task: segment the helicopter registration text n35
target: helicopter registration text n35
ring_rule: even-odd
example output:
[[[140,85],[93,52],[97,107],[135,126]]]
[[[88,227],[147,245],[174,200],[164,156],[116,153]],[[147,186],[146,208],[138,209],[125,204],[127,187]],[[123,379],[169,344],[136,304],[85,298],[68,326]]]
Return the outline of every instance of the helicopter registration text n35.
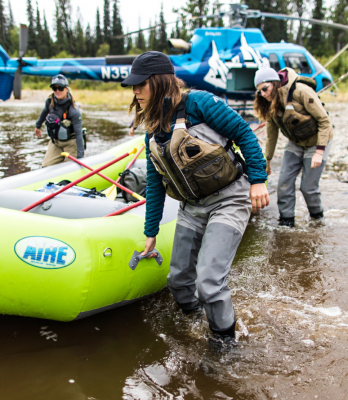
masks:
[[[125,79],[129,76],[131,68],[131,67],[126,66],[123,66],[119,67],[101,67],[101,75],[102,79],[115,79],[115,80],[120,78]]]

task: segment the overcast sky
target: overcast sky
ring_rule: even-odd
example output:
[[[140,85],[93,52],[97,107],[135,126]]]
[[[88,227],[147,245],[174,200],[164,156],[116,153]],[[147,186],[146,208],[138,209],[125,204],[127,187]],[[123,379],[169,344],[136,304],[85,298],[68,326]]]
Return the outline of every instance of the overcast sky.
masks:
[[[137,30],[139,26],[139,18],[142,28],[149,26],[149,20],[153,23],[156,15],[157,19],[161,9],[161,3],[163,3],[164,17],[167,22],[176,20],[176,14],[171,13],[173,6],[180,7],[186,4],[186,0],[175,0],[175,2],[164,0],[119,0],[119,5],[124,31],[130,31]],[[91,28],[95,28],[96,10],[98,6],[101,14],[101,22],[103,18],[103,8],[104,0],[71,0],[73,8],[73,20],[76,21],[77,9],[80,8],[84,29],[90,22]],[[45,12],[47,21],[52,35],[54,34],[54,26],[55,4],[54,0],[32,0],[32,4],[36,11],[36,1],[37,1],[41,15]],[[22,23],[27,24],[27,16],[26,12],[27,0],[10,0],[11,5],[16,25]],[[168,26],[168,33],[171,32],[172,26]],[[7,0],[3,1],[7,6]],[[114,3],[110,0],[110,4]]]

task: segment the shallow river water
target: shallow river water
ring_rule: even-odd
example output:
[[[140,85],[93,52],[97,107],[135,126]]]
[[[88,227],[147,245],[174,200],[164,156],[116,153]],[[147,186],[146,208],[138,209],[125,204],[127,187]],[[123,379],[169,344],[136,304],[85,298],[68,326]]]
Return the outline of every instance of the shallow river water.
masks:
[[[284,139],[280,140],[269,181],[271,205],[260,214],[252,216],[232,266],[229,281],[238,319],[237,332],[240,345],[232,350],[222,351],[210,346],[208,339],[208,324],[203,316],[185,317],[177,308],[167,289],[137,303],[74,322],[67,323],[11,316],[0,316],[0,400],[31,400],[204,399],[348,399],[348,184],[343,182],[347,176],[348,135],[346,129],[348,122],[348,104],[328,105],[337,130],[331,158],[321,182],[322,197],[325,210],[325,219],[319,222],[310,220],[301,193],[297,190],[296,228],[277,227],[276,188]],[[45,152],[47,139],[34,139],[34,124],[43,103],[8,102],[0,104],[0,176],[4,177],[39,168]],[[83,107],[83,118],[89,134],[87,155],[95,154],[126,140],[129,120],[125,112],[114,112]],[[258,136],[263,147],[266,137],[261,131]]]

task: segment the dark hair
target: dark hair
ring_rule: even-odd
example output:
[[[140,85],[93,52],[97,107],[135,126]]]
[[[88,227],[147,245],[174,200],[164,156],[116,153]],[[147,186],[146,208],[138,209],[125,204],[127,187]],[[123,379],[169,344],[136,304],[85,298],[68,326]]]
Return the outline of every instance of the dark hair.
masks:
[[[146,108],[143,110],[140,106],[135,95],[129,107],[129,114],[135,107],[135,113],[134,126],[136,127],[144,122],[146,130],[150,133],[152,133],[158,129],[166,132],[170,132],[172,118],[181,99],[181,90],[185,85],[183,81],[172,74],[155,74],[157,75],[152,75],[148,78],[150,87],[150,98]],[[167,96],[169,99],[169,103],[165,113],[163,112],[164,100]]]
[[[269,120],[276,115],[279,110],[283,109],[283,108],[280,102],[279,96],[278,89],[282,86],[280,81],[270,81],[273,85],[271,96],[272,101],[268,101],[262,96],[255,93],[254,107],[254,111],[256,116],[261,120],[265,121]]]

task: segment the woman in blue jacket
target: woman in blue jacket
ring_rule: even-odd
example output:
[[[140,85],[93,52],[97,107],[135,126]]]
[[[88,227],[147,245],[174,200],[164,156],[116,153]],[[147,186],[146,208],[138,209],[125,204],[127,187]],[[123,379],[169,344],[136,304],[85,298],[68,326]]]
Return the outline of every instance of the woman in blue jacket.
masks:
[[[214,339],[220,342],[234,341],[236,319],[227,280],[232,262],[247,225],[251,210],[257,212],[269,204],[269,197],[265,183],[267,176],[265,170],[266,164],[260,147],[255,136],[245,121],[219,98],[208,92],[192,90],[188,95],[186,101],[186,125],[189,134],[194,137],[205,138],[206,142],[223,144],[232,139],[241,150],[245,159],[248,175],[243,173],[220,190],[198,200],[186,199],[181,203],[178,215],[168,281],[168,286],[178,305],[186,315],[204,307]],[[134,127],[144,122],[147,133],[145,141],[147,158],[147,194],[145,228],[146,242],[143,256],[154,249],[162,215],[166,192],[162,180],[163,176],[159,173],[150,158],[150,140],[160,144],[171,140],[177,112],[177,107],[181,100],[181,90],[182,82],[174,76],[174,68],[168,56],[162,53],[151,51],[138,56],[133,62],[131,74],[121,85],[126,86],[133,86],[134,98],[129,111],[135,109]]]

